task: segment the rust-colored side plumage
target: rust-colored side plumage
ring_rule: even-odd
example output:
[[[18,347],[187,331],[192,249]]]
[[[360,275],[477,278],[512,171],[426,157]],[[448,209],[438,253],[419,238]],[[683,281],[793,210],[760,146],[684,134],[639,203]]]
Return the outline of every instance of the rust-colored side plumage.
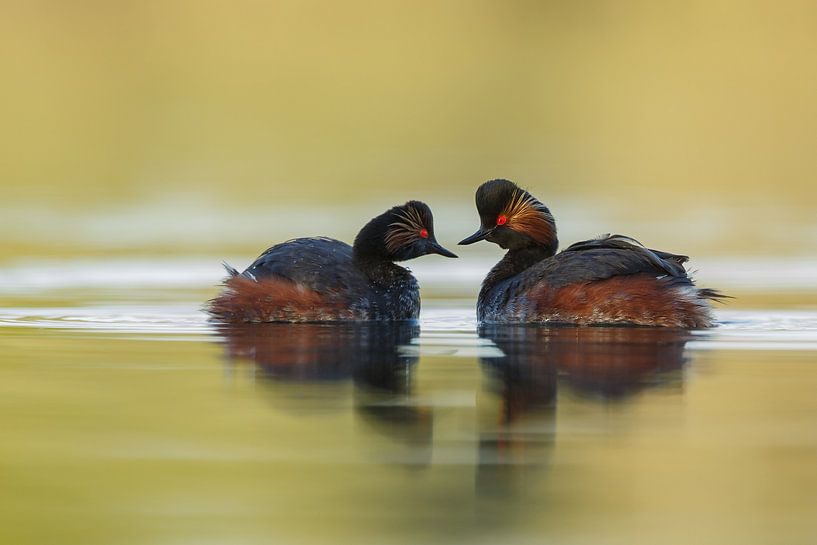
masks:
[[[217,297],[210,302],[209,311],[217,320],[230,323],[263,322],[311,322],[362,319],[340,295],[322,294],[288,280],[271,278],[258,281],[240,276],[234,276],[225,281],[225,290]]]
[[[538,284],[528,294],[535,320],[581,324],[623,324],[688,328],[699,328],[710,327],[713,322],[709,306],[705,299],[707,295],[693,286],[674,284],[671,278],[640,274],[614,277],[589,283],[573,284],[557,289],[550,289],[547,284]]]
[[[507,226],[515,232],[526,235],[543,244],[549,244],[555,239],[555,226],[552,215],[548,212],[528,193],[519,189],[515,189],[513,196],[500,213],[507,217]]]

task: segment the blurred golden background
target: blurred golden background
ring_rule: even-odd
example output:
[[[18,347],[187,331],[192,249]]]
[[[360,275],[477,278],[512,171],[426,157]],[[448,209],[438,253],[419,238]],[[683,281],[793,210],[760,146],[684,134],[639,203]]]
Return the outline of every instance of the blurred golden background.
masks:
[[[816,245],[817,111],[817,3],[792,1],[748,3],[722,0],[677,3],[639,1],[555,2],[165,1],[1,2],[0,43],[3,83],[0,87],[0,178],[2,185],[0,257],[98,252],[254,252],[286,236],[323,234],[350,239],[363,222],[391,204],[418,197],[432,204],[443,243],[452,244],[474,229],[473,190],[484,179],[505,176],[525,186],[551,206],[567,241],[622,229],[647,243],[694,254],[808,253]]]

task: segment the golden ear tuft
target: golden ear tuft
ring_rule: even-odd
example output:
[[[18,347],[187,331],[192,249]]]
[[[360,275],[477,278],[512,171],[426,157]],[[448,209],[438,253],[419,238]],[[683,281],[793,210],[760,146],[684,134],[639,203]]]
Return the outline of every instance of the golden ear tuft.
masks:
[[[555,228],[552,215],[543,209],[541,204],[529,194],[521,189],[517,189],[508,203],[503,209],[501,214],[507,217],[506,225],[511,229],[522,234],[526,234],[538,242],[545,244],[550,244],[555,236]]]
[[[413,206],[407,206],[398,214],[399,220],[390,224],[385,237],[385,242],[387,250],[391,253],[395,253],[401,248],[419,239],[421,231],[427,231],[423,223],[423,218],[419,211]]]

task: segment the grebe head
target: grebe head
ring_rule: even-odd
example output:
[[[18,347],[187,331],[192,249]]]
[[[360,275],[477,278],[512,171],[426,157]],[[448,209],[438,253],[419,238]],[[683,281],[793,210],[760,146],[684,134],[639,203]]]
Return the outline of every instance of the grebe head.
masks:
[[[359,258],[371,258],[392,261],[402,261],[430,254],[437,254],[447,257],[456,258],[457,256],[440,245],[435,239],[432,212],[426,204],[420,201],[409,201],[403,205],[394,207],[373,219],[361,229],[354,242],[354,255]]]
[[[506,249],[520,249],[533,246],[537,246],[545,249],[552,254],[556,252],[558,241],[554,219],[548,208],[534,197],[509,180],[497,179],[483,183],[476,192],[476,202],[481,224],[477,232],[458,243],[464,246],[482,240],[493,242]]]

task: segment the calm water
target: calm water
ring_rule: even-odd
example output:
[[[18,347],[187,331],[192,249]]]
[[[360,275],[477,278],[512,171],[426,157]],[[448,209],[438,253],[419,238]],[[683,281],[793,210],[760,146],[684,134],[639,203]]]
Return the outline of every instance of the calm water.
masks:
[[[817,535],[817,311],[768,303],[753,310],[738,302],[719,311],[722,327],[706,332],[611,328],[476,327],[471,298],[442,299],[443,294],[463,294],[445,282],[466,283],[484,271],[456,278],[432,267],[417,274],[429,292],[419,326],[270,325],[217,330],[199,310],[220,276],[213,259],[213,268],[169,261],[162,267],[131,263],[63,263],[59,275],[42,273],[43,263],[1,269],[0,316],[0,542],[13,544],[390,543],[703,543],[814,544]],[[774,294],[764,298],[762,279],[754,276],[756,301],[776,301]],[[797,287],[805,301],[814,296],[814,285]]]

